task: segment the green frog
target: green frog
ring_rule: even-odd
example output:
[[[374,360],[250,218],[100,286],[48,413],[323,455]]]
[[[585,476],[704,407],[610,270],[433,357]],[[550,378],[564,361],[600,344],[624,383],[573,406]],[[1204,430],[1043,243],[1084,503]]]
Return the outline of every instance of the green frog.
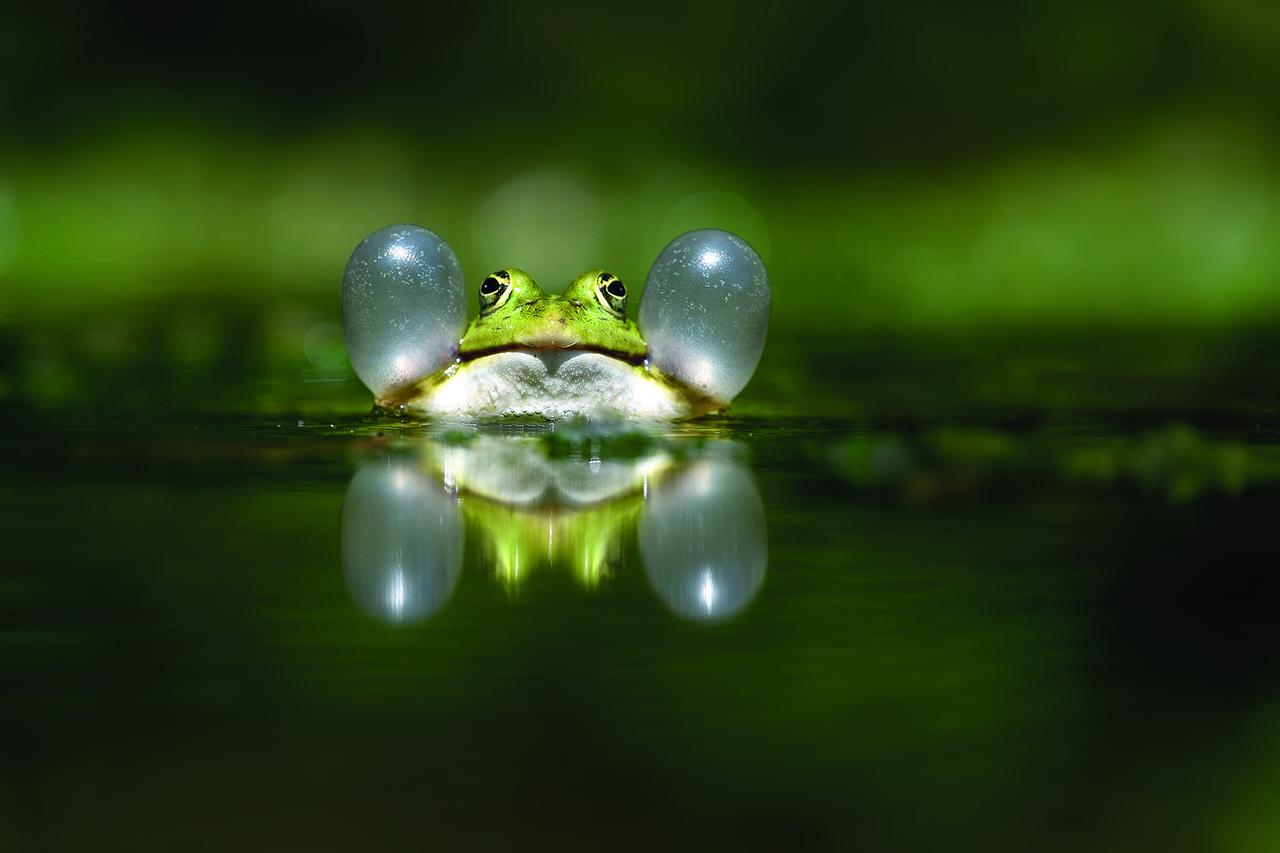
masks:
[[[507,418],[664,421],[689,418],[725,409],[749,381],[760,359],[768,329],[771,291],[763,261],[744,240],[713,227],[687,232],[669,243],[654,262],[646,279],[637,323],[628,319],[628,287],[616,276],[599,269],[579,275],[563,293],[548,294],[522,269],[505,268],[486,276],[479,286],[479,316],[467,324],[467,288],[460,263],[447,242],[426,228],[405,224],[385,227],[366,237],[351,254],[342,280],[343,333],[352,367],[383,408],[423,417],[455,421],[484,421]]]
[[[665,419],[693,417],[718,410],[726,405],[660,372],[646,357],[649,348],[635,323],[627,318],[628,289],[621,279],[603,270],[593,270],[578,276],[562,294],[548,294],[525,271],[509,267],[487,275],[479,287],[479,315],[467,326],[452,364],[378,401],[383,407],[420,416],[463,419],[527,416],[555,419],[572,416]]]

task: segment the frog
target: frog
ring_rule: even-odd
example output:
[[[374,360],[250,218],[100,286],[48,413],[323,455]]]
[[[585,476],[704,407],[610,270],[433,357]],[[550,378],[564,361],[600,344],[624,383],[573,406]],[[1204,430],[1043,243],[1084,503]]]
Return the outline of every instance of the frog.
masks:
[[[648,358],[649,347],[636,323],[627,317],[628,289],[622,279],[600,268],[579,274],[560,294],[548,293],[523,268],[507,267],[485,276],[478,290],[479,314],[470,322],[456,348],[456,357],[444,368],[378,401],[380,407],[420,417],[444,419],[505,419],[525,417],[555,421],[564,418],[674,420],[696,417],[721,410],[726,405],[661,372]]]
[[[373,393],[377,409],[426,420],[477,422],[496,420],[676,421],[724,411],[749,382],[761,357],[768,328],[772,292],[763,260],[745,240],[717,228],[699,228],[669,242],[650,267],[635,323],[628,316],[628,286],[617,276],[598,268],[580,274],[559,292],[547,292],[521,267],[503,267],[479,281],[478,314],[468,323],[468,285],[458,258],[443,238],[420,225],[399,224],[376,230],[355,247],[344,271],[342,289],[343,334],[353,371]]]

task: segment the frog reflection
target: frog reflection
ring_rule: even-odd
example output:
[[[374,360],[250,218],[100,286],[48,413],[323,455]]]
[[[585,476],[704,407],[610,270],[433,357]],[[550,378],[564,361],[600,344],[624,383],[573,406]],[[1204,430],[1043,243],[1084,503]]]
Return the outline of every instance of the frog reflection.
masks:
[[[450,599],[461,570],[463,551],[463,526],[455,500],[440,484],[419,467],[404,460],[381,459],[362,466],[353,477],[344,500],[340,524],[341,558],[345,580],[351,595],[361,609],[388,622],[416,622],[436,613]]]
[[[461,445],[429,441],[418,456],[377,458],[361,466],[347,491],[341,526],[343,572],[352,595],[361,608],[383,621],[404,623],[425,620],[448,602],[462,569],[464,529],[478,558],[510,591],[518,590],[531,574],[549,567],[567,569],[583,585],[591,589],[621,569],[627,536],[638,526],[639,550],[649,584],[672,612],[687,619],[718,620],[738,614],[756,595],[764,579],[767,557],[764,511],[752,477],[722,443],[693,453],[664,446],[622,459],[591,452],[553,459],[537,437],[483,434]]]
[[[749,472],[743,467],[705,458],[673,471],[651,495],[638,527],[640,552],[650,584],[673,612],[685,618],[706,620],[727,618],[740,611],[755,595],[764,580],[767,558],[767,537],[763,506]]]

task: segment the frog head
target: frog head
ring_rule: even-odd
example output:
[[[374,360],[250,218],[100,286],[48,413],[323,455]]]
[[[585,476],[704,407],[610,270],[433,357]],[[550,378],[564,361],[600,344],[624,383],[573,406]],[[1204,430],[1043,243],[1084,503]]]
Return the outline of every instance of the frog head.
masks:
[[[648,347],[634,322],[627,319],[627,288],[616,276],[602,270],[594,270],[577,277],[561,295],[548,294],[524,271],[516,267],[495,271],[483,280],[479,289],[479,315],[471,322],[458,347],[459,358],[466,362],[497,353],[523,350],[537,352],[574,351],[599,353],[631,364],[642,364]]]

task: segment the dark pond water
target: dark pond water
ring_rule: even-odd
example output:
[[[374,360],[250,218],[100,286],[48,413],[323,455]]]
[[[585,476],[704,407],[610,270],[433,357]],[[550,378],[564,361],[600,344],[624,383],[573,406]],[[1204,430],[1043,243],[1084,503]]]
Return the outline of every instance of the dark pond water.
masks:
[[[1009,850],[1269,850],[1280,840],[1280,626],[1273,543],[1280,489],[1270,352],[1090,342],[949,342],[931,348],[780,339],[737,415],[647,436],[529,428],[477,431],[368,419],[364,395],[340,371],[199,359],[168,372],[125,361],[98,368],[87,355],[11,337],[3,425],[7,458],[0,501],[0,849],[295,849],[528,847]]]

